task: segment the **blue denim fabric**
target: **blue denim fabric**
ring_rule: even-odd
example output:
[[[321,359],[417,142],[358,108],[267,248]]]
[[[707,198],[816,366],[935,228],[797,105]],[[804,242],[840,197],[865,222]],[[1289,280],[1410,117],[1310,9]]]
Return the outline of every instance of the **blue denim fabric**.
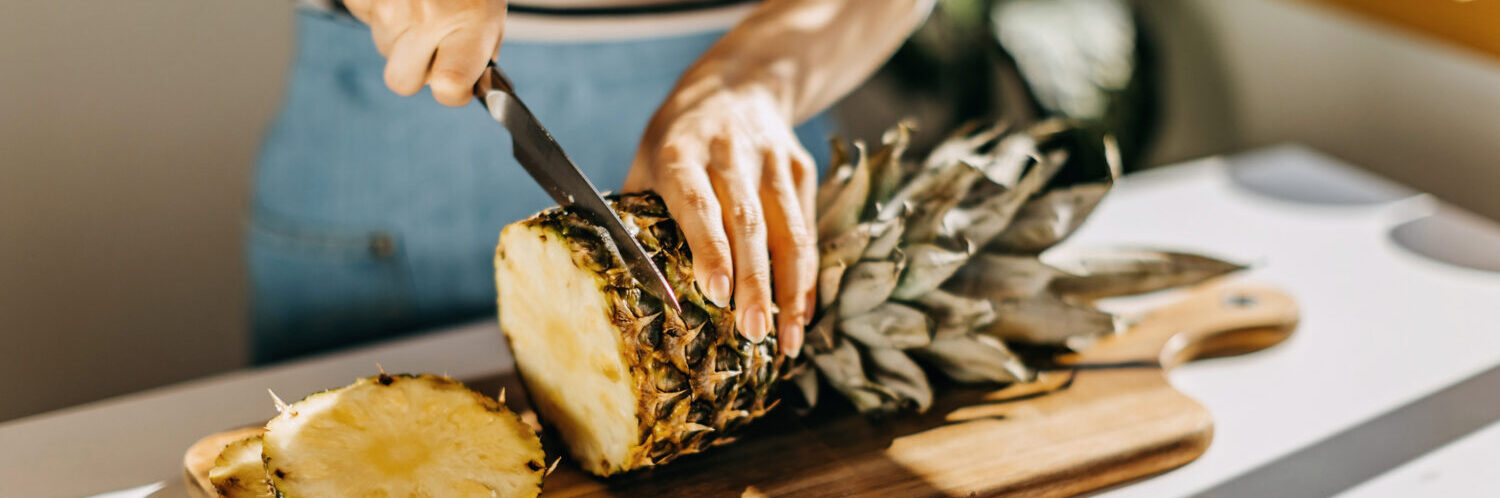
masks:
[[[408,99],[393,94],[382,84],[383,58],[374,50],[367,27],[357,23],[314,12],[299,13],[299,46],[284,105],[267,138],[255,172],[251,222],[248,238],[254,361],[264,363],[397,335],[494,313],[493,252],[501,227],[554,204],[512,159],[509,135],[476,104],[458,110],[439,106],[426,92]],[[526,102],[596,185],[609,190],[622,184],[643,127],[683,70],[723,34],[707,33],[680,37],[600,43],[503,43],[499,59]],[[819,117],[797,130],[820,164],[826,164],[826,120]]]

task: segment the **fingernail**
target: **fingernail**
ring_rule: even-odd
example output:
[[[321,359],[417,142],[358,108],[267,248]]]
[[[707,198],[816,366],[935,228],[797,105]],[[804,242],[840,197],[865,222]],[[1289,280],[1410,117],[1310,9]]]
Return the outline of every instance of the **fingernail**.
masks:
[[[769,333],[766,315],[760,306],[751,306],[745,310],[742,316],[743,323],[742,334],[753,342],[757,344],[764,340]]]
[[[803,326],[810,326],[814,315],[817,309],[817,296],[816,289],[812,291],[808,292],[805,302],[803,321]]]
[[[782,326],[778,334],[778,340],[785,344],[785,354],[791,358],[797,358],[800,354],[802,342],[803,328],[795,323],[789,323]]]
[[[708,289],[706,289],[707,297],[716,305],[722,307],[729,307],[732,292],[731,281],[729,275],[722,273],[717,273],[709,279]]]

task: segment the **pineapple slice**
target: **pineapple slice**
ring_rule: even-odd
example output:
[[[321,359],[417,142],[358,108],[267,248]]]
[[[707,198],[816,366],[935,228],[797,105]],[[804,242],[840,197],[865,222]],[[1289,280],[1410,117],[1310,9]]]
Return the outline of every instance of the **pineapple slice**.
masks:
[[[539,494],[544,473],[544,456],[538,437],[526,423],[495,400],[473,392],[453,379],[432,375],[383,375],[359,380],[345,388],[315,394],[287,407],[268,423],[262,450],[265,468],[278,495],[291,498],[308,497],[430,496],[435,497],[533,497]]]
[[[220,496],[226,498],[270,498],[275,496],[262,459],[262,436],[257,435],[232,442],[225,446],[217,458],[214,467],[207,473],[211,483]]]
[[[641,436],[636,417],[637,401],[629,366],[621,353],[622,341],[611,319],[612,313],[606,294],[591,291],[597,286],[594,274],[573,265],[569,248],[554,236],[550,242],[544,234],[517,235],[510,230],[512,244],[506,249],[512,263],[501,267],[513,275],[499,279],[505,301],[502,323],[526,325],[510,327],[510,340],[527,381],[528,391],[547,421],[552,424],[569,440],[574,458],[580,462],[595,463],[596,473],[605,474],[631,459],[631,449]],[[543,281],[558,288],[561,293],[528,291],[522,287]],[[567,294],[571,299],[556,299]]]
[[[774,331],[764,342],[752,343],[738,334],[732,312],[709,302],[694,285],[691,258],[677,228],[658,196],[645,194],[614,197],[614,207],[627,225],[636,227],[637,238],[656,261],[680,298],[681,314],[641,290],[615,254],[609,239],[586,218],[567,210],[553,209],[510,225],[502,231],[495,261],[500,325],[510,343],[518,368],[542,420],[556,428],[581,468],[598,475],[609,475],[659,464],[730,441],[732,432],[768,411],[767,395],[783,360],[777,356]]]

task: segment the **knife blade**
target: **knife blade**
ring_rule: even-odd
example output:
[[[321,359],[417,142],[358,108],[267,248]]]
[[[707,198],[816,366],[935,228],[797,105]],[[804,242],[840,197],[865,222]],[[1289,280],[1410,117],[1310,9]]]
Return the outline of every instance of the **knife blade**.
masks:
[[[475,95],[492,117],[510,132],[513,145],[513,155],[528,173],[560,206],[580,210],[606,229],[631,275],[650,293],[679,313],[681,309],[674,291],[639,242],[588,179],[518,97],[508,77],[491,61],[474,88]]]

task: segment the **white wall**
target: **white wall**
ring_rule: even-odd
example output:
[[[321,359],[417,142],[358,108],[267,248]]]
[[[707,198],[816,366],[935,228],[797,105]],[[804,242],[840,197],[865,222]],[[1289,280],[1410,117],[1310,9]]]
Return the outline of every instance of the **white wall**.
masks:
[[[242,366],[245,348],[244,283],[240,246],[248,170],[264,125],[277,101],[292,39],[290,3],[270,0],[159,0],[151,3],[56,0],[5,3],[0,12],[0,373],[0,420]],[[1166,131],[1156,159],[1170,161],[1289,140],[1305,143],[1499,218],[1500,66],[1493,60],[1290,0],[1143,0],[1161,37],[1168,71]]]
[[[284,67],[292,41],[289,3],[269,0],[160,0],[149,2],[50,0],[6,2],[0,9],[0,379],[0,420],[242,366],[245,353],[245,311],[240,243],[248,170],[264,125],[279,98]]]
[[[1179,90],[1169,108],[1170,123],[1159,159],[1176,160],[1208,153],[1221,145],[1241,149],[1285,141],[1302,142],[1488,216],[1500,219],[1500,57],[1479,54],[1336,10],[1291,0],[1142,0],[1168,46],[1169,88]],[[1228,84],[1222,93],[1210,89],[1218,80]]]

